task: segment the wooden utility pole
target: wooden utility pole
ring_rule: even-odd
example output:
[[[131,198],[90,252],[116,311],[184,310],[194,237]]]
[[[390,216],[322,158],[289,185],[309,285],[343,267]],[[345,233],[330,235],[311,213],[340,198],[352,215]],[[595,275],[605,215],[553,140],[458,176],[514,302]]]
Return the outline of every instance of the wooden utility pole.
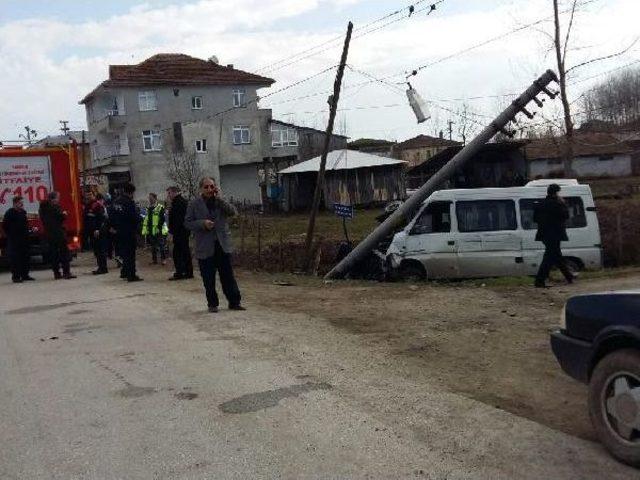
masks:
[[[312,257],[311,259],[314,230],[322,192],[324,188],[324,178],[326,166],[326,162],[329,151],[341,88],[353,27],[353,23],[349,22],[341,58],[335,81],[333,95],[329,98],[330,108],[330,114],[325,136],[324,148],[322,154],[310,215],[308,227],[305,240],[305,271],[310,264],[311,265]]]

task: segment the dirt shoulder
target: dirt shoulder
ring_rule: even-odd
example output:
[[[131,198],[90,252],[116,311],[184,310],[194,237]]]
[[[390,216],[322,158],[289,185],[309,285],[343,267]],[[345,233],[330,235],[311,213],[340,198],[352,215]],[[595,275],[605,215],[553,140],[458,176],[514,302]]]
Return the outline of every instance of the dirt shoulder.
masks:
[[[397,373],[416,382],[435,383],[446,390],[463,395],[584,439],[595,439],[587,414],[585,386],[574,381],[562,373],[549,347],[549,332],[557,328],[562,305],[569,296],[580,293],[620,288],[634,288],[640,281],[640,272],[628,272],[603,278],[585,280],[571,287],[560,285],[548,290],[537,290],[529,286],[488,286],[480,284],[389,284],[344,281],[325,284],[319,279],[292,276],[255,274],[242,271],[239,276],[244,290],[249,293],[253,302],[275,311],[309,314],[349,335],[357,336],[363,348],[384,356]],[[282,286],[272,283],[281,279],[294,285]]]

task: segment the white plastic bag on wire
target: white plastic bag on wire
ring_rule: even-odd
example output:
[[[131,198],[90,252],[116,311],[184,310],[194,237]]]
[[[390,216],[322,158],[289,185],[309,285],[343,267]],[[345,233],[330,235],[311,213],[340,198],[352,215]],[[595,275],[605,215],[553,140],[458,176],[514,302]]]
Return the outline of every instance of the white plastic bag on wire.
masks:
[[[430,118],[430,116],[426,102],[422,98],[416,90],[410,85],[406,92],[409,103],[415,114],[417,119],[417,123],[422,123]]]

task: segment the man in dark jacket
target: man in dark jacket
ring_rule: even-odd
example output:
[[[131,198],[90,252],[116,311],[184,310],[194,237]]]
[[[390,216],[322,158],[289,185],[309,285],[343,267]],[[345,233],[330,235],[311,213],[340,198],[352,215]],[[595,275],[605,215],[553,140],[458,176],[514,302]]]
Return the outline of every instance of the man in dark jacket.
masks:
[[[55,279],[70,279],[77,278],[70,271],[70,264],[71,256],[68,247],[64,222],[68,212],[61,210],[59,193],[54,191],[49,194],[47,199],[41,202],[39,210],[39,215],[45,230],[45,236],[47,241],[50,260]]]
[[[7,243],[7,250],[13,282],[18,283],[35,280],[29,274],[29,262],[30,258],[29,249],[29,232],[27,216],[24,206],[23,197],[17,196],[12,199],[12,207],[7,210],[3,218],[2,227],[6,237]]]
[[[121,278],[123,278],[130,282],[134,282],[143,280],[136,275],[136,259],[137,233],[140,228],[140,218],[138,210],[133,200],[135,189],[134,185],[127,183],[123,187],[121,196],[114,201],[112,218],[110,218],[110,227],[115,235],[117,244],[122,260]]]
[[[193,268],[190,248],[189,243],[190,232],[184,225],[185,217],[188,204],[187,200],[182,196],[180,189],[176,185],[167,189],[167,195],[170,205],[168,219],[168,228],[173,240],[173,258],[175,269],[175,274],[168,280],[177,280],[193,278]]]
[[[98,195],[90,191],[87,195],[85,223],[85,229],[92,240],[92,245],[97,264],[97,269],[92,272],[95,276],[108,273],[107,260],[107,231],[106,224],[107,218],[105,208],[102,202],[102,197],[98,198]]]
[[[195,242],[195,253],[198,260],[206,295],[209,311],[213,313],[218,311],[219,302],[215,286],[215,274],[219,272],[222,289],[231,310],[246,310],[241,305],[241,295],[233,273],[230,254],[232,250],[229,228],[227,219],[236,215],[236,208],[223,198],[217,186],[212,178],[206,176],[200,183],[201,195],[190,202],[185,218],[185,227],[194,232]]]
[[[560,245],[562,241],[568,241],[565,224],[569,217],[569,211],[563,199],[559,196],[560,188],[559,184],[550,184],[547,190],[547,196],[541,203],[536,206],[534,213],[534,220],[537,224],[538,228],[535,240],[540,241],[545,245],[545,252],[536,277],[535,286],[539,288],[545,288],[545,282],[549,275],[551,269],[555,266],[559,268],[569,284],[573,282],[574,276],[567,267],[563,258]]]

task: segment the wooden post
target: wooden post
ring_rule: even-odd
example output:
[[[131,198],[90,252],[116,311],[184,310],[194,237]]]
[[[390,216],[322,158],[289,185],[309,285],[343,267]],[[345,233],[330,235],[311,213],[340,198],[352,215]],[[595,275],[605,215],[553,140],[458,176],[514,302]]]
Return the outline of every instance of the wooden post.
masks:
[[[329,152],[330,146],[340,93],[343,76],[347,58],[351,36],[353,28],[353,23],[349,22],[341,58],[336,78],[334,84],[334,92],[330,100],[330,112],[329,119],[325,135],[323,152],[321,158],[308,226],[305,241],[305,270],[307,270],[312,261],[312,247],[316,218],[324,185],[324,178],[327,156]]]
[[[621,212],[616,212],[616,241],[618,258],[617,261],[618,266],[622,266],[623,250],[623,238],[622,221],[622,217]]]
[[[259,218],[257,221],[257,233],[258,231],[257,240],[257,257],[258,255],[257,263],[259,269],[262,265],[261,260],[261,222]]]
[[[282,231],[280,231],[279,240],[279,263],[280,271],[283,272],[284,270],[284,263],[283,240],[283,236]]]
[[[241,242],[240,251],[242,256],[244,256],[245,252],[245,222],[246,218],[244,214],[240,216],[240,228]]]

